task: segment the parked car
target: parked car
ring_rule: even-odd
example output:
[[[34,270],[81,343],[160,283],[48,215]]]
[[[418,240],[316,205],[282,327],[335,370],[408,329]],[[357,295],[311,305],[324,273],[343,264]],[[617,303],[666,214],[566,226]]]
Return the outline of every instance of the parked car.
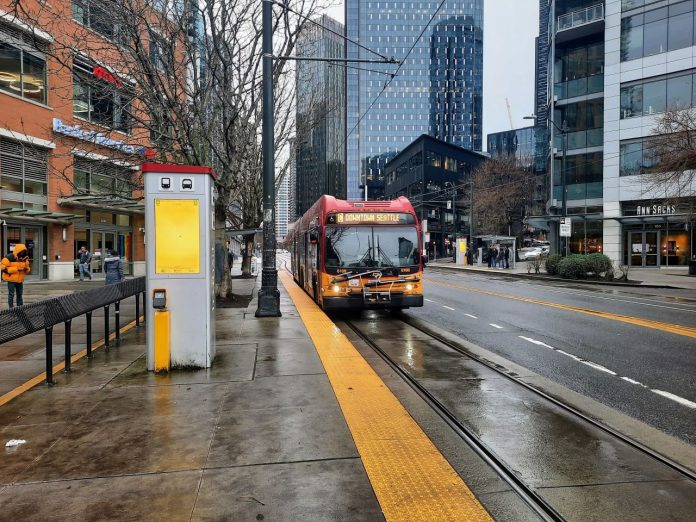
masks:
[[[520,258],[523,260],[532,259],[540,256],[544,256],[549,255],[550,248],[547,246],[542,246],[538,247],[526,248],[524,252],[520,252]]]

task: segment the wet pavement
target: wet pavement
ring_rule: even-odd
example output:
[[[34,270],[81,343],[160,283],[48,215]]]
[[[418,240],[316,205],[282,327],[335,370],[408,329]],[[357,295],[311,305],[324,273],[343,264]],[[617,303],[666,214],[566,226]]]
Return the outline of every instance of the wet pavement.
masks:
[[[461,274],[431,270],[425,274],[425,307],[410,310],[406,314],[433,323],[439,329],[471,342],[543,376],[693,445],[696,441],[696,409],[676,398],[680,398],[696,405],[696,338],[574,311],[568,306],[635,318],[635,323],[645,320],[681,325],[687,334],[696,327],[696,296],[693,292],[656,289],[579,288],[474,274]],[[560,306],[545,306],[522,299],[552,303]],[[654,390],[666,392],[674,397],[657,394]]]
[[[0,518],[11,520],[58,519],[101,520],[288,520],[381,520],[382,513],[318,356],[291,303],[284,295],[281,301],[283,318],[254,319],[255,300],[248,309],[217,309],[218,354],[213,369],[157,375],[145,371],[145,329],[130,331],[121,346],[95,352],[95,359],[76,362],[72,375],[58,374],[55,387],[38,386],[0,408],[0,442],[23,438],[26,443],[14,448],[4,448],[0,469]]]
[[[414,378],[465,425],[524,481],[569,520],[692,520],[696,507],[696,483],[669,467],[592,425],[474,360],[432,339],[427,335],[386,314],[370,313],[350,321],[372,339],[403,370]],[[369,362],[380,364],[373,356]]]

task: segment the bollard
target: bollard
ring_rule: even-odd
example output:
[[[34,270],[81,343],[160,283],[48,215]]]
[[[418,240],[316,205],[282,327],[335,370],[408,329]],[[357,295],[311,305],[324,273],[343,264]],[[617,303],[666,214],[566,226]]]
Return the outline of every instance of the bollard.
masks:
[[[120,301],[115,301],[115,334],[116,346],[120,346]]]
[[[93,359],[92,350],[92,311],[86,312],[86,354],[88,359]]]
[[[107,349],[109,346],[109,305],[104,306],[104,345]]]
[[[140,298],[138,294],[136,294],[135,298],[136,312],[135,316],[136,315],[135,319],[136,327],[140,327]]]
[[[65,322],[65,362],[64,373],[69,373],[72,371],[71,366],[71,324],[72,320],[70,319]]]
[[[53,344],[52,340],[53,326],[45,329],[46,341],[46,384],[50,386],[55,384],[53,377],[52,350]]]

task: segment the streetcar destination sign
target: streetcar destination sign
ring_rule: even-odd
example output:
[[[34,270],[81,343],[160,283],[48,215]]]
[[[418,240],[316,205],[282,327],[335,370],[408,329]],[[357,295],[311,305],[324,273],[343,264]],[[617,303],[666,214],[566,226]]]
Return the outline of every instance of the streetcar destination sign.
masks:
[[[358,224],[414,224],[416,219],[410,214],[405,213],[363,212],[348,212],[346,213],[335,213],[327,215],[327,224],[349,225]]]

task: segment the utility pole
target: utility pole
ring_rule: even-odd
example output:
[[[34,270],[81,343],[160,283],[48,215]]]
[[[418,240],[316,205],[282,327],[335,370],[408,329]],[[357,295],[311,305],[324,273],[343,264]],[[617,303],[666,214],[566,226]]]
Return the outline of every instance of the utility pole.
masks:
[[[263,171],[263,231],[262,284],[258,294],[258,306],[255,317],[281,317],[279,303],[280,293],[277,286],[275,221],[275,175],[274,152],[274,130],[273,67],[272,14],[272,0],[263,0],[262,15],[263,88],[262,141]]]

